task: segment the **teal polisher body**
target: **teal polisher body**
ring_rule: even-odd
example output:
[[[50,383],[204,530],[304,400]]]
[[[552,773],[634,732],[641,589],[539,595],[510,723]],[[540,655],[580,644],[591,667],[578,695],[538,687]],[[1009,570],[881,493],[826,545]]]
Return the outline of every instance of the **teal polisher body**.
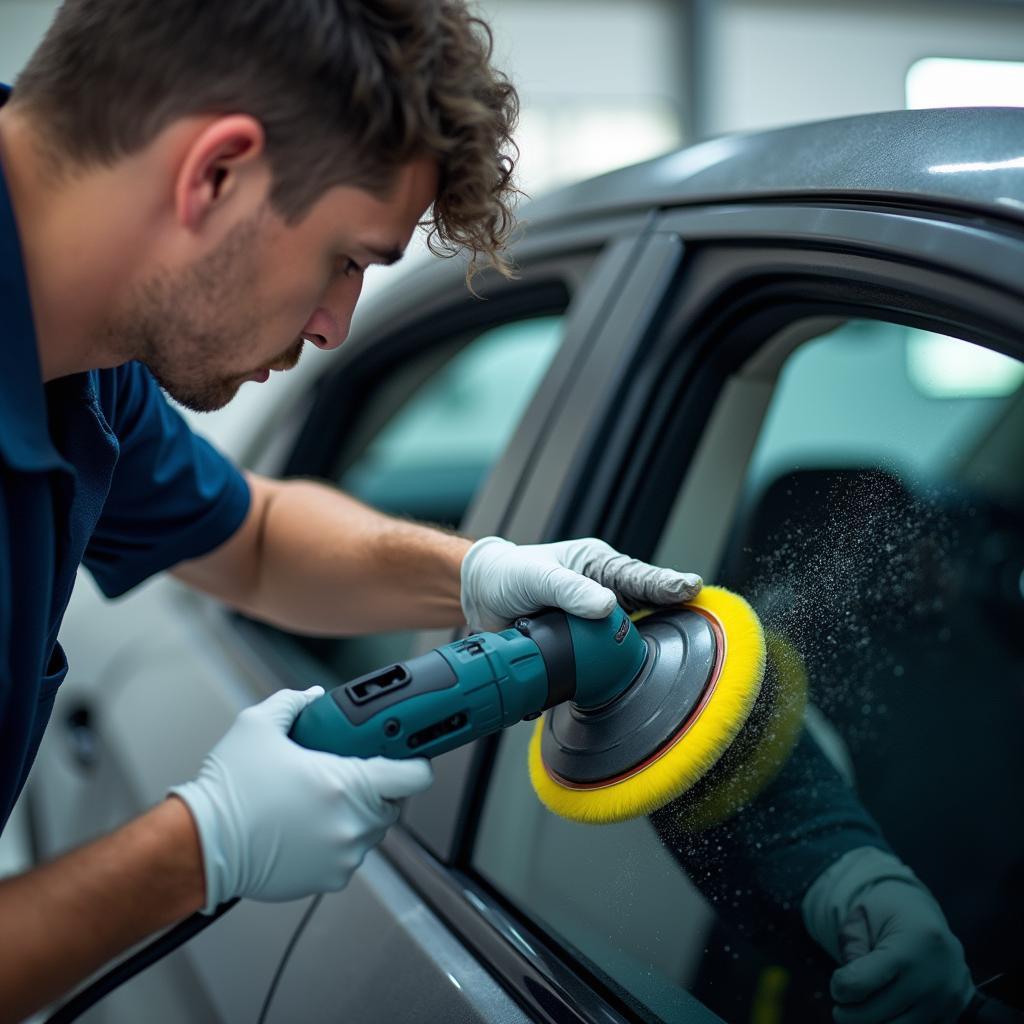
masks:
[[[504,631],[477,633],[342,684],[315,701],[298,716],[290,735],[302,746],[346,756],[433,757],[525,719],[533,719],[546,709],[568,701],[581,708],[598,708],[614,700],[638,678],[647,658],[648,645],[623,610],[617,607],[606,619],[588,620],[555,609],[519,619]]]
[[[433,757],[547,711],[542,743],[544,769],[562,785],[586,790],[631,775],[676,742],[686,724],[701,712],[716,684],[724,650],[707,615],[686,606],[661,610],[634,623],[618,606],[604,619],[588,620],[555,609],[519,619],[503,631],[478,633],[343,684],[314,701],[297,718],[290,735],[303,746],[344,756]]]

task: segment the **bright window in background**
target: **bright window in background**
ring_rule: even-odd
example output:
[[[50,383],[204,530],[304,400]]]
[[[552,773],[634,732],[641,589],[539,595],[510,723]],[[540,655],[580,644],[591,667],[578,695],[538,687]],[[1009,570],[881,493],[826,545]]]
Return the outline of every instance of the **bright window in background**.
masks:
[[[1024,363],[989,349],[953,338],[917,329],[908,329],[907,348],[907,369],[910,380],[921,394],[936,398],[998,398],[1014,394],[1024,382]]]
[[[1024,62],[1000,60],[985,60],[935,57],[918,60],[909,70],[906,79],[906,105],[910,109],[944,107],[1005,106],[1024,106]]]
[[[524,105],[516,138],[520,151],[519,174],[522,188],[534,197],[558,187],[662,154],[682,145],[681,116],[675,104],[663,97],[583,100],[578,97],[553,98],[544,97],[540,102]]]

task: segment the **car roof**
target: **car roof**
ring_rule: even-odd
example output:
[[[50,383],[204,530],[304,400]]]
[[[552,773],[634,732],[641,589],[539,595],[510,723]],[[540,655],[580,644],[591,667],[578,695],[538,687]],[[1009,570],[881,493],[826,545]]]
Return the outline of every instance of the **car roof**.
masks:
[[[915,206],[962,207],[1024,222],[1024,107],[900,110],[797,125],[761,132],[723,136],[567,187],[523,206],[522,217],[532,225],[633,209],[713,202],[788,198],[899,202]]]

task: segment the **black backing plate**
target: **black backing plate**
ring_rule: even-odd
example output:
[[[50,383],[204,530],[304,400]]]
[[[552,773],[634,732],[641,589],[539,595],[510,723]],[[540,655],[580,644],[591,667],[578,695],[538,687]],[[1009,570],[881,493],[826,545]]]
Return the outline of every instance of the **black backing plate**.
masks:
[[[648,645],[648,655],[640,674],[621,696],[601,709],[585,712],[567,702],[546,711],[540,752],[545,765],[565,781],[587,784],[611,780],[644,762],[669,741],[698,705],[712,675],[716,654],[715,635],[705,617],[689,609],[675,609],[651,615],[635,624]]]

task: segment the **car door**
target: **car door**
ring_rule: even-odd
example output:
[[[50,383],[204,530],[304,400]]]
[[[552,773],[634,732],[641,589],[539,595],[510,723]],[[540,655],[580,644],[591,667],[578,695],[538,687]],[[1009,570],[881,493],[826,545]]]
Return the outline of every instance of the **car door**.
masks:
[[[549,1020],[830,1020],[828,980],[835,965],[806,937],[799,902],[815,874],[865,837],[820,824],[840,804],[872,817],[883,840],[914,869],[939,902],[977,980],[991,997],[1021,1007],[1024,824],[1015,795],[1023,780],[1020,623],[1024,620],[1024,496],[1019,469],[1024,451],[1024,244],[1014,223],[963,216],[955,209],[904,209],[806,202],[704,207],[664,213],[568,390],[503,531],[520,542],[594,533],[637,556],[700,573],[748,595],[768,627],[798,650],[810,679],[810,700],[796,754],[742,814],[702,833],[686,833],[671,813],[599,829],[555,819],[533,797],[525,767],[529,722],[481,744],[464,763],[466,801],[445,836],[422,825],[391,836],[384,847],[406,877],[525,1004],[543,990]],[[793,813],[786,837],[772,824],[783,804]]]

